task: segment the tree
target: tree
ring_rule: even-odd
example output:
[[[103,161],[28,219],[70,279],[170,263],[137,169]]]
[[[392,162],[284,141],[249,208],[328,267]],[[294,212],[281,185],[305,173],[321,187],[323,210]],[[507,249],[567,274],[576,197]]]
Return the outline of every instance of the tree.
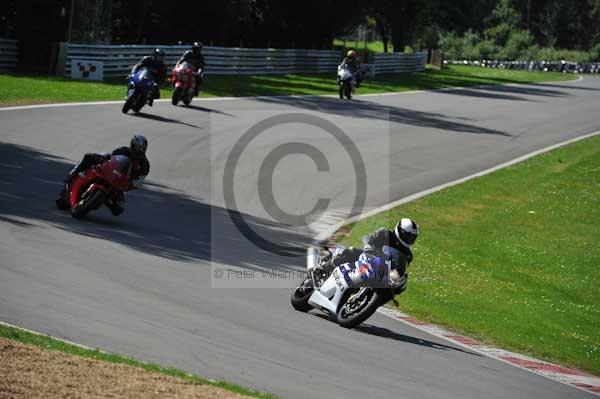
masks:
[[[71,41],[75,43],[102,43],[106,44],[111,42],[112,20],[112,0],[76,0],[72,2],[74,10],[68,10],[73,13],[73,28],[71,34]]]
[[[16,33],[16,29],[17,9],[16,0],[8,0],[6,5],[0,8],[0,37],[13,37]]]
[[[521,19],[521,15],[513,6],[511,0],[499,0],[491,15],[486,20],[486,24],[488,27],[485,31],[485,36],[499,46],[504,46],[509,39],[511,33],[519,29]]]

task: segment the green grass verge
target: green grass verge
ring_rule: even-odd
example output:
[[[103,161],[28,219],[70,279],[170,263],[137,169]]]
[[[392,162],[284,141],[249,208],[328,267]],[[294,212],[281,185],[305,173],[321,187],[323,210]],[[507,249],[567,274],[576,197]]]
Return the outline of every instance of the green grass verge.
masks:
[[[167,368],[154,364],[144,362],[120,355],[108,353],[97,350],[88,349],[78,346],[66,343],[60,340],[43,335],[36,334],[16,328],[0,325],[0,337],[3,337],[27,344],[34,345],[47,350],[52,350],[92,359],[133,366],[152,372],[180,378],[189,381],[205,385],[209,385],[221,388],[233,392],[251,397],[263,399],[277,399],[276,396],[241,387],[237,385],[222,381],[213,381],[173,368]]]
[[[440,71],[429,69],[423,72],[386,75],[366,80],[358,91],[358,94],[396,92],[423,89],[434,89],[460,86],[481,85],[492,85],[512,83],[533,83],[545,81],[555,81],[575,79],[574,75],[555,73],[531,72],[499,70],[467,66],[452,66]],[[53,77],[38,77],[11,75],[0,75],[0,105],[115,100],[123,100],[125,90],[125,79],[119,79],[106,82],[82,82]],[[207,76],[202,97],[219,96],[297,95],[336,94],[335,73],[324,75],[283,75],[229,76]],[[164,85],[162,93],[163,99],[171,96],[170,86]]]
[[[446,326],[492,344],[587,370],[594,374],[600,373],[600,138],[596,136],[460,185],[452,187],[357,223],[342,241],[346,245],[359,245],[361,236],[381,226],[389,227],[400,217],[411,217],[420,224],[421,235],[414,249],[416,261],[411,265],[408,289],[400,300],[400,308],[418,318]]]

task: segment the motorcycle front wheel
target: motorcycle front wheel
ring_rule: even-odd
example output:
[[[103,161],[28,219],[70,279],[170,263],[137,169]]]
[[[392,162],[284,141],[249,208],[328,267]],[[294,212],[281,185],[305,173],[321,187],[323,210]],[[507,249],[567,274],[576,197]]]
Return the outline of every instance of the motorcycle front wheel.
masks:
[[[125,102],[122,108],[122,113],[126,114],[131,108],[132,106],[133,100],[132,102],[132,97],[128,97]]]
[[[105,199],[105,193],[100,190],[90,193],[84,193],[83,197],[75,206],[72,210],[71,213],[74,218],[79,219],[85,216],[89,212],[98,208],[104,203]]]
[[[176,106],[179,102],[181,98],[182,94],[182,89],[180,88],[176,88],[173,90],[172,99],[172,105]]]
[[[352,86],[349,82],[345,82],[347,83],[344,83],[344,93],[347,99],[350,100],[352,97]]]
[[[313,308],[308,302],[310,297],[314,291],[313,283],[312,282],[312,278],[309,276],[301,282],[294,289],[291,296],[291,303],[294,309],[302,312],[306,312]]]
[[[351,302],[349,297],[337,313],[337,323],[344,328],[352,328],[359,325],[370,317],[377,309],[381,304],[380,297],[378,291],[368,288],[358,297]]]

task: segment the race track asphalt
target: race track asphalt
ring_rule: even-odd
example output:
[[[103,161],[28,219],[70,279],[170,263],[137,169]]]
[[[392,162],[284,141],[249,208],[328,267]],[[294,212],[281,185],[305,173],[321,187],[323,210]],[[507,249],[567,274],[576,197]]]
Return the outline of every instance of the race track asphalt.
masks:
[[[364,191],[365,205],[359,210],[369,210],[411,194],[471,174],[544,147],[600,129],[600,79],[588,77],[578,82],[504,86],[364,97],[345,102],[332,97],[289,97],[195,101],[190,109],[161,102],[137,116],[121,114],[119,104],[0,110],[0,320],[94,347],[275,393],[285,398],[577,398],[594,397],[586,393],[465,350],[377,314],[356,330],[344,330],[316,312],[305,314],[294,311],[289,302],[290,289],[304,268],[302,249],[317,232],[347,216],[358,192]],[[73,163],[88,151],[106,151],[126,143],[135,131],[148,136],[151,171],[145,188],[129,193],[125,213],[116,219],[104,209],[79,222],[54,208],[53,201],[61,180]],[[244,142],[245,133],[257,123],[279,114],[281,125],[269,127],[252,141]],[[301,215],[309,212],[321,198],[329,201],[327,211],[305,217],[280,217],[285,213]],[[343,144],[323,129],[330,123],[344,132]],[[235,147],[241,150],[233,172],[231,153]],[[293,226],[298,219],[307,220],[307,226]],[[231,192],[238,207],[231,213]],[[415,267],[427,267],[420,264],[417,244]],[[228,175],[233,185],[223,184]]]

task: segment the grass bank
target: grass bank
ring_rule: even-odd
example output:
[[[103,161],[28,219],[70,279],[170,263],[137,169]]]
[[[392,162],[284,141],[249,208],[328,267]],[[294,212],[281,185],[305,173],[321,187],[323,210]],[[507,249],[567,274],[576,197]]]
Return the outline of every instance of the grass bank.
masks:
[[[423,72],[385,75],[366,80],[359,90],[357,94],[400,92],[412,90],[429,89],[476,85],[493,85],[513,83],[533,83],[545,81],[575,80],[575,76],[568,74],[498,70],[467,66],[452,66],[440,71],[429,69]],[[117,79],[105,82],[89,82],[75,81],[54,77],[25,76],[15,75],[0,75],[0,106],[28,104],[115,100],[123,100],[125,90],[126,79]],[[336,94],[335,73],[324,75],[282,75],[230,76],[208,76],[201,97],[222,96],[296,95]],[[162,92],[163,98],[171,95],[170,87],[165,85]]]
[[[277,399],[272,395],[259,392],[221,381],[213,381],[184,372],[174,368],[167,368],[154,364],[144,362],[120,355],[93,350],[74,345],[43,335],[34,334],[30,332],[0,324],[0,337],[41,348],[47,351],[56,351],[67,354],[109,363],[131,366],[137,369],[142,369],[148,372],[177,378],[186,382],[201,386],[214,387],[248,397],[264,399]],[[199,387],[195,387],[195,397],[225,397],[214,390],[204,391]],[[121,374],[132,370],[132,375],[139,375],[139,370],[118,368],[116,378],[122,378]],[[111,379],[111,372],[101,371],[103,378]],[[172,383],[172,387],[165,387],[176,389],[177,380],[169,380],[166,384]],[[65,390],[72,387],[68,381],[64,381]],[[82,367],[88,368],[88,373],[91,367],[89,363],[85,363]],[[146,380],[152,380],[151,376],[141,376]],[[38,381],[35,385],[43,385],[43,381]],[[138,392],[140,397],[144,397],[144,392]],[[0,359],[6,355],[0,351]],[[98,396],[100,392],[92,393],[92,396]],[[150,391],[148,395],[157,393]],[[90,390],[85,382],[86,389]],[[121,383],[127,384],[126,380]],[[74,363],[67,360],[67,363]],[[87,373],[84,369],[83,374]],[[88,381],[91,383],[96,381]]]
[[[455,186],[357,223],[342,241],[347,245],[358,245],[361,236],[380,226],[386,226],[404,216],[413,218],[420,224],[421,235],[414,249],[416,262],[411,266],[408,290],[400,299],[400,308],[418,318],[446,326],[492,344],[583,369],[600,376],[600,185],[600,137],[596,136],[474,180]]]

